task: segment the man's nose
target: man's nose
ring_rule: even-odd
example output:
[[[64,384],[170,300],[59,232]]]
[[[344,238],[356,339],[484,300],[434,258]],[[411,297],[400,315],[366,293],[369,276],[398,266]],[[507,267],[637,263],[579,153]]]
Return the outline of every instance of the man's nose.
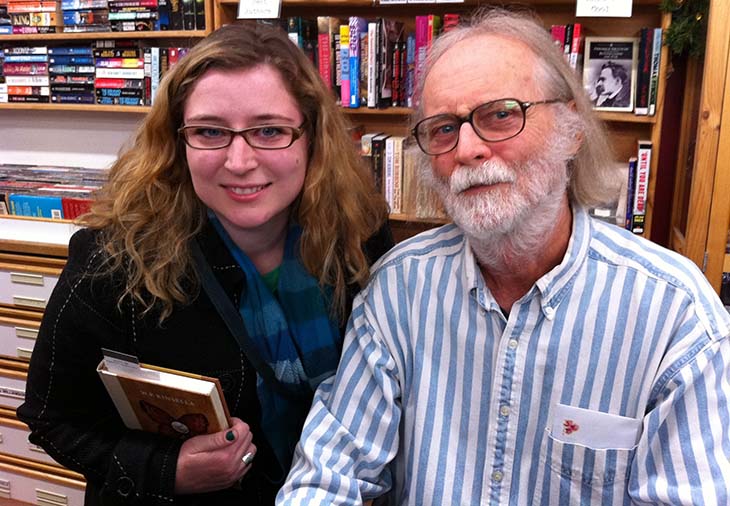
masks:
[[[470,122],[465,122],[460,126],[459,133],[459,137],[457,145],[455,149],[456,153],[456,160],[462,164],[469,164],[476,160],[484,160],[492,157],[492,152],[490,144],[478,136]]]

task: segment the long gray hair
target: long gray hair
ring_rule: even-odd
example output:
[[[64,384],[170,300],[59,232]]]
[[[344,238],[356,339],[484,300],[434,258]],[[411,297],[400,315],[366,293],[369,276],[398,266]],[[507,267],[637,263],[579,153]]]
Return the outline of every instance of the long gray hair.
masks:
[[[486,35],[498,36],[518,41],[524,44],[537,56],[538,66],[535,70],[535,79],[545,91],[545,98],[561,98],[575,107],[562,106],[560,122],[570,122],[581,139],[581,146],[569,165],[570,175],[569,195],[572,201],[587,207],[592,207],[614,201],[617,195],[617,183],[616,166],[605,128],[592,110],[592,106],[578,78],[577,72],[569,66],[561,52],[557,50],[552,38],[536,15],[528,10],[515,11],[497,7],[486,7],[476,11],[470,18],[464,20],[456,27],[440,36],[434,41],[424,68],[423,77],[417,85],[416,98],[421,96],[423,86],[435,64],[453,46],[466,39]],[[414,125],[424,116],[422,101],[418,100],[418,105],[412,120]],[[431,165],[429,157],[419,152],[418,165],[424,170]],[[490,57],[486,47],[484,58]]]

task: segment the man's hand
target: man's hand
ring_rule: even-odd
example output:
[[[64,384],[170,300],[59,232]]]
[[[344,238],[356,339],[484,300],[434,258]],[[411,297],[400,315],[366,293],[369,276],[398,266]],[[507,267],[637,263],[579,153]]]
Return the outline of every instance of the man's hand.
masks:
[[[247,424],[237,418],[232,418],[232,427],[228,430],[212,434],[196,436],[189,439],[182,445],[177,462],[175,486],[175,494],[182,494],[201,493],[224,489],[233,485],[247,473],[252,464],[247,464],[241,459],[248,453],[255,454],[256,448],[252,441],[252,435]]]

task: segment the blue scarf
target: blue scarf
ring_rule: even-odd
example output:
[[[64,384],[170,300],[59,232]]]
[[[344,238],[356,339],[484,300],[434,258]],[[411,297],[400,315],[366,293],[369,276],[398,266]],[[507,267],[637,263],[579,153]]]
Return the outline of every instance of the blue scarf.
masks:
[[[271,388],[257,374],[257,390],[262,412],[262,429],[285,473],[290,467],[295,445],[299,439],[302,426],[310,407],[312,394],[321,381],[335,373],[339,360],[342,344],[337,322],[330,319],[331,287],[320,288],[317,280],[307,272],[299,258],[300,227],[294,224],[288,229],[275,297],[268,288],[251,260],[233,241],[215,216],[210,212],[210,219],[232,255],[245,273],[246,281],[240,300],[239,311],[249,335],[263,359],[271,366],[278,381],[293,395],[285,397]],[[302,401],[296,403],[294,396]]]

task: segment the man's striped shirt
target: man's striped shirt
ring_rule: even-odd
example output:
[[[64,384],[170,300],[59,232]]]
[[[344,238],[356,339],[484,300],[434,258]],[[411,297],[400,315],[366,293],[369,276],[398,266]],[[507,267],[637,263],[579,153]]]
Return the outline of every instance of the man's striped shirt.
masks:
[[[572,235],[563,262],[536,282],[530,291],[514,304],[507,319],[487,288],[467,239],[454,224],[421,234],[397,246],[378,263],[370,283],[356,299],[337,376],[321,384],[307,420],[292,470],[276,504],[351,505],[386,494],[393,505],[594,505],[655,504],[730,505],[730,317],[700,271],[689,260],[616,227],[592,220],[583,209],[574,209]]]

